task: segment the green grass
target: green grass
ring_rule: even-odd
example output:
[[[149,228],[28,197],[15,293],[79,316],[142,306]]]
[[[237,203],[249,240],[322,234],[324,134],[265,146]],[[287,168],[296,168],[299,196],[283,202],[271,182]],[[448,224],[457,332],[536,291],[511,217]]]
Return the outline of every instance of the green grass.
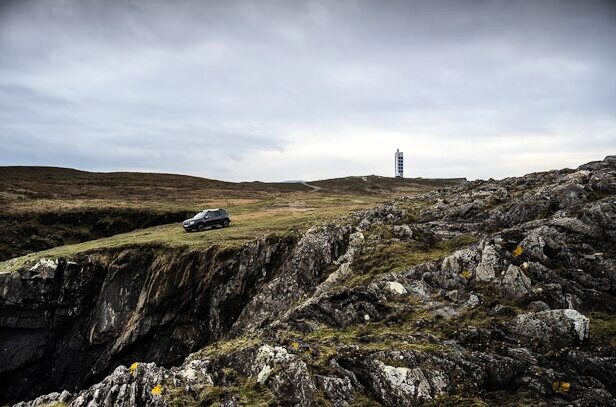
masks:
[[[477,397],[473,397],[456,395],[444,394],[425,404],[425,406],[436,407],[488,407],[487,403]]]
[[[381,407],[382,405],[380,403],[363,393],[358,393],[350,404],[351,407]]]
[[[182,210],[199,206],[228,206],[232,203],[244,204],[252,200],[259,200],[296,194],[311,194],[313,189],[301,183],[227,182],[185,175],[123,172],[95,173],[64,168],[44,167],[0,167],[0,203],[4,212],[19,212],[71,210],[83,208],[146,208],[162,210]],[[391,198],[397,195],[423,192],[447,185],[458,184],[460,180],[432,179],[405,179],[368,176],[364,182],[362,177],[350,177],[332,180],[314,181],[323,189],[317,194],[336,195],[375,195]]]
[[[0,230],[4,231],[0,239],[0,260],[15,258],[34,251],[56,246],[61,247],[12,261],[9,266],[25,264],[43,256],[65,256],[106,247],[121,247],[127,245],[153,242],[172,245],[200,246],[214,244],[231,245],[255,238],[264,233],[304,228],[313,223],[323,223],[342,213],[388,201],[397,196],[421,193],[446,185],[456,184],[460,180],[398,179],[383,177],[350,177],[320,182],[315,181],[322,189],[316,190],[301,183],[227,182],[174,174],[125,173],[92,173],[63,168],[39,167],[0,167]],[[181,230],[163,227],[108,237],[116,233],[137,229],[142,223],[140,216],[147,216],[150,225],[159,224],[206,208],[225,207],[235,216],[237,229],[198,237],[178,234]],[[8,264],[0,264],[0,270],[9,268]]]
[[[203,348],[197,352],[191,355],[190,360],[215,358],[224,355],[229,354],[235,351],[260,345],[262,341],[254,337],[238,337],[232,339],[217,341]]]
[[[395,324],[390,324],[383,322],[368,323],[355,325],[344,328],[336,328],[324,327],[308,334],[304,334],[294,333],[308,343],[332,344],[341,345],[359,345],[362,349],[369,350],[389,350],[393,348],[400,350],[415,350],[427,352],[432,352],[443,351],[445,348],[438,344],[412,338],[409,336],[419,333],[408,325],[406,319]],[[411,312],[409,316],[415,315]]]
[[[589,337],[589,345],[596,348],[603,347],[611,347],[616,348],[616,315],[612,315],[604,312],[592,312],[587,315],[590,320],[589,326],[590,330]]]
[[[77,254],[95,251],[106,248],[117,248],[145,244],[161,244],[172,247],[206,248],[215,245],[222,247],[235,247],[261,236],[272,234],[287,234],[296,231],[303,231],[316,224],[323,224],[340,218],[358,209],[376,205],[383,198],[342,195],[326,196],[315,194],[291,195],[291,199],[272,198],[240,205],[230,205],[229,209],[232,219],[231,227],[223,229],[213,229],[198,233],[185,233],[180,224],[174,224],[154,227],[116,235],[109,237],[76,244],[62,246],[20,257],[0,263],[0,272],[7,272],[32,264],[41,258],[70,258]]]
[[[392,225],[380,225],[369,233],[380,235],[377,241],[365,247],[359,255],[354,259],[352,267],[356,274],[347,284],[356,285],[364,283],[379,275],[389,272],[401,271],[411,266],[438,259],[450,254],[454,251],[472,244],[478,240],[478,236],[470,235],[462,235],[432,244],[415,240],[391,240]]]
[[[176,387],[167,382],[163,386],[163,397],[169,405],[179,407],[206,406],[223,406],[225,401],[232,397],[237,399],[240,406],[261,406],[265,407],[270,405],[274,398],[273,394],[266,386],[259,384],[254,379],[239,376],[234,372],[232,377],[227,379],[232,380],[233,384],[222,386],[212,386],[206,385],[200,386],[189,393],[184,388]]]

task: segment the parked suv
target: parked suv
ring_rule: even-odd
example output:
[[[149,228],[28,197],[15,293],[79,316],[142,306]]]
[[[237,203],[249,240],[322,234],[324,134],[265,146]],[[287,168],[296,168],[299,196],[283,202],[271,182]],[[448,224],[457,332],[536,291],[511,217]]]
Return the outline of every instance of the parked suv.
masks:
[[[208,227],[216,227],[214,226],[228,227],[231,221],[228,212],[224,209],[208,209],[198,213],[194,217],[183,222],[183,226],[186,232],[197,230],[202,231]]]

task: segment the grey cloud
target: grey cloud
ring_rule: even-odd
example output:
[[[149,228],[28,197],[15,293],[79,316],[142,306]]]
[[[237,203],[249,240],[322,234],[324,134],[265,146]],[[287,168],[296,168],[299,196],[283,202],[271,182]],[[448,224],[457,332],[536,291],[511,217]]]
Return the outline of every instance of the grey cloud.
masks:
[[[537,160],[514,148],[516,139],[535,153],[554,156],[544,165],[567,166],[614,152],[616,145],[616,83],[613,73],[616,63],[616,6],[610,1],[362,1],[260,2],[248,1],[57,1],[8,1],[0,7],[0,164],[62,165],[94,170],[139,169],[186,173],[235,180],[257,179],[270,180],[328,177],[362,173],[390,174],[392,154],[397,146],[405,151],[414,175],[431,176],[499,177],[537,170]],[[446,147],[455,145],[475,153],[467,158]],[[511,157],[510,163],[495,162],[495,157]],[[298,157],[295,161],[285,161],[291,152]],[[318,147],[328,154],[318,156]]]

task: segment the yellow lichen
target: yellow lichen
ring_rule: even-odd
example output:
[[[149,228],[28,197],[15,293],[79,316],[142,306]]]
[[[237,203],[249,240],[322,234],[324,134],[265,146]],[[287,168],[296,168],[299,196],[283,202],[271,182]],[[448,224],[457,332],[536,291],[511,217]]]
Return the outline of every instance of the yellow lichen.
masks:
[[[555,392],[565,392],[569,391],[570,385],[570,383],[569,382],[557,381],[552,383],[552,387]]]
[[[130,373],[134,376],[138,367],[139,363],[138,362],[133,362],[129,368]]]
[[[162,392],[162,386],[159,384],[158,384],[151,389],[151,393],[154,395],[160,395]]]
[[[297,351],[299,349],[300,345],[297,341],[295,341],[291,343],[291,346],[293,350]]]
[[[464,270],[458,275],[463,278],[468,279],[470,278],[472,274],[471,273],[469,270]]]
[[[513,257],[517,257],[521,255],[524,251],[523,247],[521,246],[517,246],[512,253],[513,255]]]

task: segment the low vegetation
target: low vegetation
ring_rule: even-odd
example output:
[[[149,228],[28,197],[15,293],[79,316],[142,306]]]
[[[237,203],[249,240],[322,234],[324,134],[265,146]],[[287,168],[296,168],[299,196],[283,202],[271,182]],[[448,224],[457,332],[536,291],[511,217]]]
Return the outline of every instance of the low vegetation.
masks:
[[[456,181],[452,180],[400,180],[382,177],[351,177],[344,179],[322,181],[318,189],[301,183],[232,183],[179,175],[126,173],[92,173],[60,168],[18,167],[0,167],[0,202],[3,208],[0,212],[0,226],[4,232],[0,239],[0,260],[8,260],[0,264],[0,272],[33,263],[43,257],[69,257],[76,254],[102,249],[144,244],[159,244],[200,248],[215,245],[233,247],[266,234],[286,233],[304,230],[315,224],[325,223],[346,215],[355,210],[374,206],[391,198],[402,191],[406,193],[422,192]],[[178,222],[203,208],[224,207],[232,214],[231,228],[200,233],[185,233]],[[378,189],[373,188],[377,181],[382,184]]]
[[[603,350],[602,348],[610,348],[612,351],[616,349],[616,315],[611,314],[604,312],[591,312],[588,316],[590,320],[589,346]]]
[[[392,235],[393,226],[389,225],[376,225],[365,233],[367,242],[368,242],[354,261],[353,268],[356,275],[346,284],[353,285],[358,285],[384,273],[400,271],[408,267],[444,257],[456,250],[474,243],[479,239],[475,235],[460,235],[449,239],[439,240],[434,236],[419,236],[413,239],[395,239]]]

